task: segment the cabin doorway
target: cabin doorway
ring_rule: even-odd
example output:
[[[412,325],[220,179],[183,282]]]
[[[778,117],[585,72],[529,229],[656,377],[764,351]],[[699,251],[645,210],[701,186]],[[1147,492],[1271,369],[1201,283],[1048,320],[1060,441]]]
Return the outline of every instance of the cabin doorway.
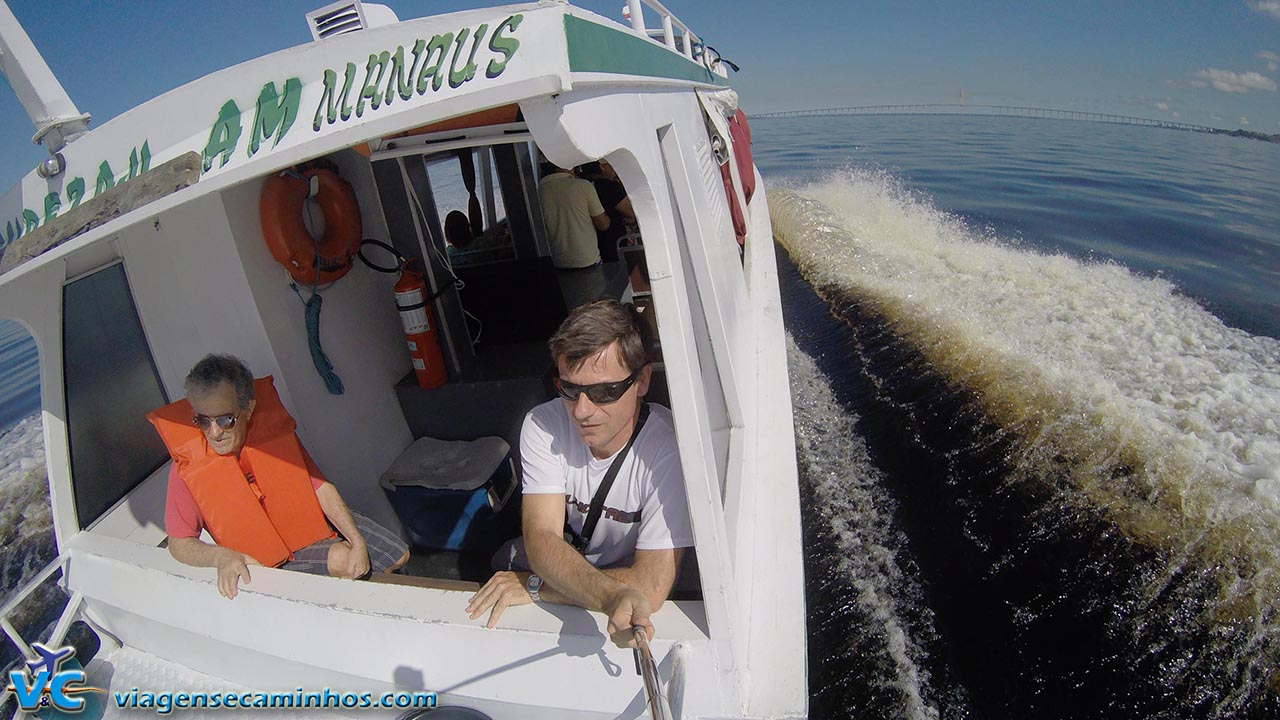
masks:
[[[604,296],[636,303],[644,310],[656,337],[643,243],[633,215],[609,237],[608,260],[586,273],[567,273],[554,268],[539,188],[543,176],[560,170],[548,164],[521,123],[484,136],[461,141],[453,131],[416,137],[417,146],[375,150],[371,157],[377,193],[395,251],[429,268],[430,290],[440,295],[435,309],[449,381],[438,388],[420,388],[412,372],[396,385],[396,394],[413,438],[454,442],[496,437],[506,441],[512,456],[514,492],[492,522],[493,532],[475,535],[475,541],[443,547],[417,543],[406,573],[436,579],[482,581],[488,578],[493,550],[520,532],[519,437],[524,417],[531,408],[556,396],[552,385],[553,363],[546,343],[574,305]],[[447,497],[434,504],[398,490],[387,495],[409,534],[425,512],[434,524],[451,527],[470,521],[465,503],[451,510]],[[660,356],[650,398],[669,405]],[[575,280],[589,274],[597,286],[589,293],[575,292]],[[610,210],[627,194],[614,176],[620,195],[612,198]]]

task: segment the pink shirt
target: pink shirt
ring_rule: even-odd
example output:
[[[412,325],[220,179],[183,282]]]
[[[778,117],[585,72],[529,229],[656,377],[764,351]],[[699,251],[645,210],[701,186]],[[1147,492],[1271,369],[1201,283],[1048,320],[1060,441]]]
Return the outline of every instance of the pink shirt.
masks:
[[[177,462],[170,464],[165,516],[166,534],[172,538],[198,537],[205,526],[203,518],[186,482],[180,477]],[[324,477],[305,448],[301,448],[314,490],[318,490],[326,481]],[[240,462],[242,470],[248,475],[252,475],[252,469],[242,456]]]

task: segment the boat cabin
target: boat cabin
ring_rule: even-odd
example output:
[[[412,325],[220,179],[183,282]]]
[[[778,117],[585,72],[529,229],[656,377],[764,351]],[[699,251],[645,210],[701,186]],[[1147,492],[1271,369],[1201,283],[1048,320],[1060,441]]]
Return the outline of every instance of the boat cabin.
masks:
[[[636,303],[660,341],[649,399],[672,409],[696,541],[671,600],[655,617],[654,652],[666,677],[679,673],[684,713],[691,717],[792,717],[805,712],[804,622],[794,450],[773,245],[762,190],[750,205],[742,195],[744,171],[756,183],[755,167],[733,168],[730,195],[724,182],[726,77],[710,52],[660,4],[634,1],[631,29],[557,1],[468,11],[400,23],[362,6],[356,32],[326,36],[324,12],[312,19],[317,40],[201,78],[117,117],[62,149],[65,170],[51,179],[32,174],[0,203],[0,218],[22,222],[4,254],[0,310],[30,329],[39,347],[45,440],[60,568],[75,618],[86,620],[110,646],[128,647],[246,687],[418,687],[501,717],[636,717],[645,707],[629,654],[608,644],[599,615],[548,604],[511,608],[492,632],[463,612],[470,594],[489,574],[489,555],[519,529],[519,431],[525,412],[554,396],[547,340],[573,306],[602,295]],[[259,376],[271,375],[304,445],[350,506],[416,541],[403,584],[361,583],[260,568],[235,600],[225,601],[212,586],[213,570],[180,565],[165,551],[164,510],[169,458],[145,413],[183,395],[182,378],[209,352],[236,354]],[[333,282],[301,282],[274,257],[264,234],[265,186],[280,174],[304,175],[330,170],[351,187],[359,215],[362,260]],[[553,268],[538,189],[542,159],[566,169],[603,158],[619,173],[637,221],[609,262],[577,274]],[[389,486],[383,474],[415,439],[453,441],[501,437],[512,455],[478,504]],[[428,389],[419,382],[396,297],[402,259],[422,271],[446,382]],[[336,219],[311,199],[302,207],[310,233],[322,238]],[[745,207],[746,242],[735,237],[730,198],[735,191]]]

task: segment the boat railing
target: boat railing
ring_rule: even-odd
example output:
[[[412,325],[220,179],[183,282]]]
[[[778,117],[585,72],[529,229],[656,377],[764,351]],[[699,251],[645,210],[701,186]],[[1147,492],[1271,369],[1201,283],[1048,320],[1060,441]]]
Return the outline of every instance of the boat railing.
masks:
[[[658,0],[627,0],[627,7],[633,29],[639,34],[656,39],[661,38],[661,42],[674,51],[682,54],[691,60],[700,60],[695,54],[695,45],[700,49],[702,45],[701,39],[694,33]],[[660,17],[660,28],[650,29],[646,27],[643,10],[644,6],[651,8]],[[683,42],[676,44],[676,30],[680,31]]]
[[[64,554],[51,561],[20,588],[14,594],[0,609],[0,627],[14,645],[27,658],[35,657],[35,653],[30,645],[12,623],[11,618],[27,598],[31,595],[57,572],[64,571],[68,556]],[[46,644],[51,647],[56,647],[63,641],[72,623],[76,618],[83,600],[81,593],[77,592],[72,595],[55,625]]]

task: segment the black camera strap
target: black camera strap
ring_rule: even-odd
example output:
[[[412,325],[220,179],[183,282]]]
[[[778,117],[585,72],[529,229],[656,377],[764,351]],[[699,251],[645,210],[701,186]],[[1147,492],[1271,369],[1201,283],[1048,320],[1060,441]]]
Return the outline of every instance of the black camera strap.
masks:
[[[572,539],[572,544],[580,553],[584,553],[602,514],[605,500],[624,461],[649,416],[649,406],[646,402],[642,406],[632,435],[628,442],[615,458],[597,490],[594,494],[581,533],[574,532],[566,520],[565,531]]]

